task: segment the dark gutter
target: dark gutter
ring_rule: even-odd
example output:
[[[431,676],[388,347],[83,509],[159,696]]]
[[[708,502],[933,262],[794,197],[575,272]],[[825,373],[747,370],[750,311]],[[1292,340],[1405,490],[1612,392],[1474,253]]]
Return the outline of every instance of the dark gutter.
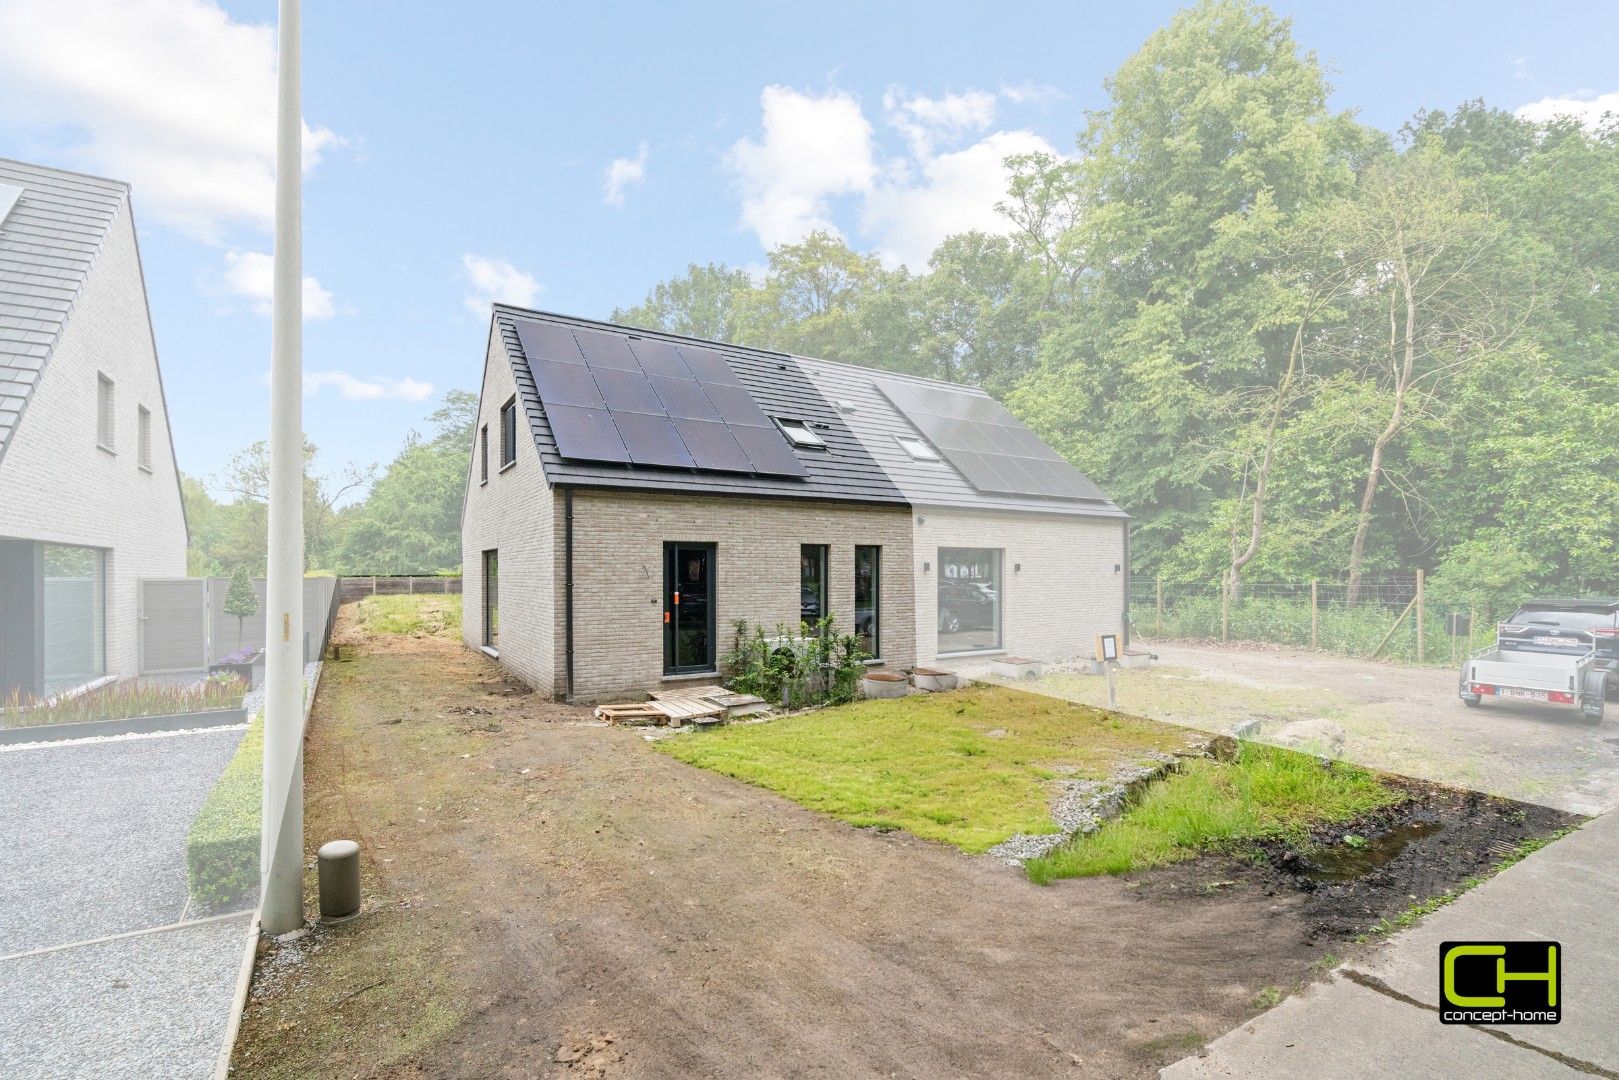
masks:
[[[574,666],[574,607],[573,596],[574,574],[573,537],[574,533],[573,488],[564,488],[565,608],[565,643],[566,689],[567,700],[572,701],[574,694],[575,671]]]

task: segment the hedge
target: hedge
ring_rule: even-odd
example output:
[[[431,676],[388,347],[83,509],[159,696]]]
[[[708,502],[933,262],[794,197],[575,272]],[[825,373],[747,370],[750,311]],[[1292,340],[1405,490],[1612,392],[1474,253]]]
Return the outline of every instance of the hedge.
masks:
[[[195,905],[202,911],[230,911],[252,906],[256,899],[260,877],[260,832],[262,792],[263,716],[254,719],[236,751],[205,800],[191,826],[187,839],[187,863],[190,894]]]

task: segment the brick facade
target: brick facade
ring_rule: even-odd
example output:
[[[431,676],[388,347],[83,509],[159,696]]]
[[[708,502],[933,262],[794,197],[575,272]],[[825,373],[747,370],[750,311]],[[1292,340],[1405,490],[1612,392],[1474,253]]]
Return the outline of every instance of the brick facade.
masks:
[[[1093,654],[1095,634],[1121,631],[1126,598],[1124,520],[1030,513],[984,512],[919,507],[914,511],[917,636],[921,661],[954,668],[983,663],[982,656],[953,661],[937,656],[939,552],[941,548],[990,548],[1002,550],[1002,652],[1055,662]]]
[[[111,675],[135,675],[138,663],[138,581],[143,578],[185,576],[187,536],[130,205],[125,200],[110,228],[0,465],[0,536],[108,549],[106,603],[106,670]],[[115,447],[112,453],[97,446],[97,372],[114,382]],[[138,408],[151,411],[151,469],[138,465]]]

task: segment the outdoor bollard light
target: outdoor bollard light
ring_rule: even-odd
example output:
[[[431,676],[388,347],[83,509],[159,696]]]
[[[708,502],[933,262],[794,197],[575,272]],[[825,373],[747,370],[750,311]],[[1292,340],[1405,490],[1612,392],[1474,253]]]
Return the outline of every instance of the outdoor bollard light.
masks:
[[[319,904],[321,919],[327,922],[342,921],[357,915],[361,906],[360,887],[359,844],[351,840],[335,840],[322,845],[317,852]]]

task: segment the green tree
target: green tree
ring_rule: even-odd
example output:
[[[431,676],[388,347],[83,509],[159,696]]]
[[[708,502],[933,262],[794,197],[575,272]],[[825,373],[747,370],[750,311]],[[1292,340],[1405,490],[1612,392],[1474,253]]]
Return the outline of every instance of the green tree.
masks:
[[[238,565],[231,573],[223,609],[226,614],[233,615],[238,618],[238,641],[243,635],[244,619],[258,613],[258,603],[252,579],[246,567]]]

